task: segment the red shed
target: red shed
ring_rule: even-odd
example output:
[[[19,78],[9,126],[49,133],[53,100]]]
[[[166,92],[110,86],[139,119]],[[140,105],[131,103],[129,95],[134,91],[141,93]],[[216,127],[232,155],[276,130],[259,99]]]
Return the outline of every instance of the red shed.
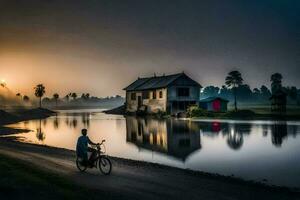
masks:
[[[219,112],[226,112],[227,110],[227,105],[229,101],[225,99],[218,97],[211,97],[204,99],[200,100],[200,107],[208,111]]]

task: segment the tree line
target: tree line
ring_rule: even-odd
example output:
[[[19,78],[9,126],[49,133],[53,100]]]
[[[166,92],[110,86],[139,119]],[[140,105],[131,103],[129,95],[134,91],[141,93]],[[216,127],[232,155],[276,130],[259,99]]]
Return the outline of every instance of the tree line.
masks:
[[[243,81],[242,74],[238,71],[232,71],[228,73],[225,79],[225,84],[220,87],[210,85],[202,88],[201,93],[201,98],[214,97],[220,97],[234,102],[235,109],[237,109],[237,102],[248,103],[266,104],[269,103],[269,99],[273,93],[279,90],[284,91],[287,95],[289,103],[294,104],[300,105],[300,89],[294,86],[282,86],[282,82],[283,76],[279,73],[275,73],[271,75],[270,79],[271,85],[271,89],[264,85],[251,89],[248,84],[244,84],[244,79]]]

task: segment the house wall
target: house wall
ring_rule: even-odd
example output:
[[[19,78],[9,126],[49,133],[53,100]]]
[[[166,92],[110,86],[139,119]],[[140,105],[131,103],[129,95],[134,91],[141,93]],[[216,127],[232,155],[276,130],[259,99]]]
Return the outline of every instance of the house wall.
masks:
[[[165,88],[163,89],[159,89],[151,91],[150,92],[149,99],[143,99],[143,105],[146,105],[148,109],[148,112],[153,113],[158,113],[156,112],[161,111],[166,112],[167,94],[167,89]],[[153,99],[153,93],[156,92],[156,99]],[[159,97],[159,93],[161,90],[162,94],[162,98]]]
[[[149,90],[149,99],[143,99],[142,92],[140,91],[134,91],[126,92],[126,110],[129,112],[136,112],[138,109],[138,101],[139,95],[142,99],[142,105],[148,106],[147,107],[147,111],[150,113],[155,113],[159,111],[167,112],[166,111],[167,94],[167,90],[168,89],[164,88],[163,89]],[[131,95],[132,93],[136,93],[136,99],[134,100],[131,99]],[[154,91],[156,94],[156,99],[153,99],[153,95]],[[162,92],[162,97],[161,99],[159,93]]]
[[[198,102],[200,99],[200,87],[198,86],[179,86],[173,85],[168,88],[168,101],[194,101]],[[181,97],[177,95],[177,88],[189,88],[190,92],[190,96],[188,97]]]
[[[176,114],[180,112],[186,111],[186,110],[190,103],[193,104],[199,104],[200,96],[200,87],[198,86],[182,86],[173,85],[169,87],[168,88],[167,107],[167,112],[171,114]],[[177,91],[178,88],[189,88],[190,92],[189,91],[190,95],[186,97],[184,97],[178,96]],[[185,107],[184,109],[181,109],[177,106],[173,106],[174,104],[172,103],[176,102],[178,106],[178,102],[184,102],[186,106]]]
[[[228,102],[222,101],[221,102],[221,110],[222,112],[226,112],[227,110],[227,108]]]
[[[142,93],[140,92],[126,92],[126,111],[129,112],[136,112],[138,107],[138,96],[142,96]],[[131,95],[132,93],[136,93],[136,99],[134,100],[131,99]]]

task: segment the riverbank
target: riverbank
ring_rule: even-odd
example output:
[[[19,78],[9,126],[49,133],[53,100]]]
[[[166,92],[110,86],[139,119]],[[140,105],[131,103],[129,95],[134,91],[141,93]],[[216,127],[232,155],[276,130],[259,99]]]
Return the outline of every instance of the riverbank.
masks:
[[[183,114],[181,115],[185,117],[183,118],[200,119],[216,119],[249,120],[300,120],[300,109],[293,109],[292,112],[288,112],[284,114],[280,114],[272,113],[269,109],[265,108],[261,108],[259,109],[244,109],[236,111],[231,110],[226,112],[209,112],[201,109],[195,110],[190,113]],[[120,115],[134,115],[132,114],[126,113],[124,104],[122,106],[112,109],[103,111],[103,113],[109,114]],[[165,118],[169,115],[157,115],[153,114],[155,115],[146,115],[150,117],[162,118]]]
[[[22,109],[14,110],[10,112],[7,112],[3,110],[0,110],[0,126],[19,122],[28,120],[37,119],[42,119],[47,118],[57,113],[48,109],[42,108],[36,108],[34,109]]]
[[[16,141],[12,138],[0,138],[0,154],[25,162],[41,170],[46,170],[47,173],[54,173],[67,179],[73,183],[94,190],[101,191],[123,197],[119,199],[181,199],[185,198],[190,199],[254,199],[292,199],[299,199],[299,193],[295,190],[287,188],[271,186],[267,186],[262,183],[256,183],[235,178],[212,174],[187,170],[139,161],[130,160],[119,158],[112,158],[113,170],[111,176],[104,176],[96,169],[90,169],[85,173],[78,172],[75,165],[75,155],[74,151],[46,146],[22,143]]]

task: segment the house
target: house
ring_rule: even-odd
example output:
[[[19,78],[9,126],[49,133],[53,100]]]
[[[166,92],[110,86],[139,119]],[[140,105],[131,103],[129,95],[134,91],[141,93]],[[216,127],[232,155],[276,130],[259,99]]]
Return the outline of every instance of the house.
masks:
[[[158,76],[149,77],[145,78],[139,78],[124,89],[126,92],[126,111],[129,112],[134,113],[139,111],[143,111],[147,113],[151,113],[164,112],[171,114],[175,114],[186,111],[187,107],[191,105],[198,105],[200,97],[200,93],[201,85],[197,82],[193,80],[184,73],[178,73],[178,74]]]
[[[281,113],[285,113],[286,111],[287,98],[287,94],[281,89],[280,89],[275,92],[274,92],[270,98],[271,104],[271,110],[272,112]]]
[[[211,97],[207,98],[200,100],[200,107],[208,111],[219,112],[226,112],[227,110],[227,105],[229,101],[225,99],[218,97]]]

